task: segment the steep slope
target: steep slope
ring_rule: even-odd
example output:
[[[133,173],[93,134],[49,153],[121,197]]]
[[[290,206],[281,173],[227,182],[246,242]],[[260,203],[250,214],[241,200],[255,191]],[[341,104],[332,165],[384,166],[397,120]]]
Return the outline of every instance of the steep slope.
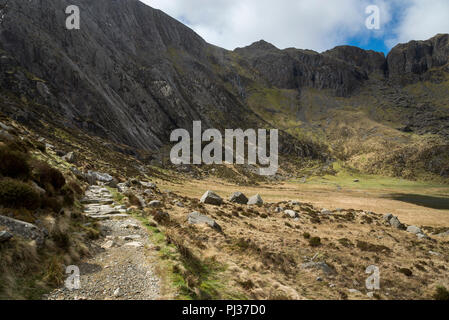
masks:
[[[218,126],[221,122],[243,124],[251,115],[236,99],[221,87],[209,67],[209,57],[212,53],[219,54],[222,50],[211,46],[188,28],[161,12],[153,9],[136,0],[115,1],[103,0],[94,2],[83,0],[73,2],[50,0],[32,1],[9,1],[1,29],[0,40],[4,51],[16,58],[20,66],[44,81],[40,85],[48,95],[43,102],[50,105],[51,110],[60,113],[69,123],[86,129],[91,132],[131,146],[146,149],[157,148],[169,141],[167,134],[174,128],[191,126],[192,119],[203,120],[207,126]],[[65,29],[65,8],[72,3],[80,6],[82,26],[80,30],[70,31]]]

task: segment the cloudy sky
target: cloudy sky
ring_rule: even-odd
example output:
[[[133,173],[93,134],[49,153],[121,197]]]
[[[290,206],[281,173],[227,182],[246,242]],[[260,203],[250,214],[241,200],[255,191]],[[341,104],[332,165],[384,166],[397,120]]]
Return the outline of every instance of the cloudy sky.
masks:
[[[292,47],[315,50],[320,52],[344,44],[354,45],[387,53],[393,45],[411,40],[425,40],[439,33],[449,33],[449,0],[140,0],[153,7],[160,9],[192,28],[208,42],[231,50],[248,45],[256,41],[263,39],[281,48]],[[370,5],[376,5],[380,11],[380,29],[367,29],[366,24],[367,17],[366,8]]]

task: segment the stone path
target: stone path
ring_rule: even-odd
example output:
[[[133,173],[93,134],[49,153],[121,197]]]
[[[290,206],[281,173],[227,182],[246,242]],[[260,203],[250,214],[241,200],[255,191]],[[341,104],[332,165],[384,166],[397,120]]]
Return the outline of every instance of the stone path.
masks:
[[[98,186],[91,186],[82,201],[85,206],[85,214],[99,221],[103,233],[107,237],[94,241],[93,246],[92,258],[84,259],[77,265],[80,270],[80,290],[70,290],[64,287],[54,291],[44,298],[51,300],[96,300],[113,299],[126,300],[130,299],[137,300],[154,300],[160,296],[160,280],[154,272],[154,263],[151,257],[152,246],[145,228],[142,227],[139,221],[126,214],[126,207],[117,205],[113,200],[111,193],[105,188]]]

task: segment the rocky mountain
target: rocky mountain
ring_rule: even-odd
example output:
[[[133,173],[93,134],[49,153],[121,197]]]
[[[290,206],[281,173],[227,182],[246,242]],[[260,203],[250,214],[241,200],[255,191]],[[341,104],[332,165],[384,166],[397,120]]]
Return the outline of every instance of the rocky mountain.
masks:
[[[423,168],[439,174],[449,174],[449,169],[443,166],[447,150],[444,140],[449,136],[448,83],[449,34],[440,34],[427,41],[414,41],[396,46],[386,57],[381,53],[348,46],[341,46],[322,53],[291,48],[281,50],[262,40],[244,48],[228,51],[209,44],[189,28],[167,15],[136,0],[35,0],[1,0],[0,47],[1,111],[20,121],[35,124],[44,119],[65,126],[77,128],[89,133],[137,149],[156,150],[169,143],[169,133],[176,128],[191,128],[193,120],[203,120],[203,127],[232,128],[278,127],[283,131],[282,150],[287,153],[320,157],[325,153],[318,145],[327,145],[334,156],[360,168],[370,167],[378,162],[371,159],[362,165],[359,160],[360,156],[372,153],[374,140],[376,152],[395,152],[409,147],[419,139],[420,145],[430,145],[436,148],[431,158],[440,157],[435,168]],[[67,5],[79,5],[81,12],[81,30],[66,30],[65,25]],[[433,144],[428,143],[426,135],[432,135]],[[370,124],[354,128],[356,122]]]

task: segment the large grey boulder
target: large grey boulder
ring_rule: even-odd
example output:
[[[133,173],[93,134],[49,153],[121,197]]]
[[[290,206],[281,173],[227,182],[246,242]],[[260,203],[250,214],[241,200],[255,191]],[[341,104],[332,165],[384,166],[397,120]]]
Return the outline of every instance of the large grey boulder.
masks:
[[[230,196],[229,201],[233,203],[242,204],[246,204],[248,203],[248,199],[243,193],[239,192],[236,192]]]
[[[37,245],[40,246],[43,244],[48,234],[45,230],[38,228],[36,225],[4,216],[0,215],[0,225],[7,227],[11,233],[18,235],[26,239],[35,240]]]
[[[0,231],[0,243],[6,242],[10,240],[13,236],[10,232],[6,231]]]
[[[423,231],[419,228],[415,226],[408,226],[406,231],[410,233],[412,233],[416,235],[419,234],[423,234]]]
[[[406,228],[404,224],[402,224],[398,218],[394,216],[394,217],[391,218],[389,222],[391,226],[397,229],[401,230],[405,230]]]
[[[202,203],[214,205],[221,205],[223,202],[222,198],[213,192],[212,191],[208,191],[201,197],[200,202]]]
[[[222,228],[216,223],[214,219],[211,218],[201,214],[198,212],[193,212],[189,214],[188,218],[188,222],[191,224],[206,224],[215,229],[219,231],[222,231]]]
[[[258,194],[254,196],[249,199],[247,204],[250,205],[254,205],[261,206],[263,205],[263,201],[260,195]]]

